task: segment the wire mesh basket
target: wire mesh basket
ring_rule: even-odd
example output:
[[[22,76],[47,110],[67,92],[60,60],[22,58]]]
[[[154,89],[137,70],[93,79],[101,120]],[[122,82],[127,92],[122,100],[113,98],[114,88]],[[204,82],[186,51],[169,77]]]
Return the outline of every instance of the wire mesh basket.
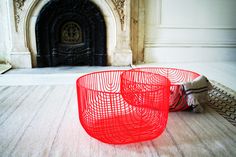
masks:
[[[164,130],[166,126],[168,116],[169,104],[168,104],[170,81],[163,76],[151,73],[139,71],[140,72],[129,72],[122,70],[114,70],[112,71],[106,71],[90,73],[81,77],[77,80],[77,89],[78,105],[80,122],[87,133],[91,136],[105,143],[120,144],[139,142],[152,139],[160,135]],[[129,91],[121,89],[125,86],[132,83],[132,81],[139,84],[139,90],[136,88],[132,88]],[[135,93],[140,100],[134,104],[129,104],[134,102],[128,100],[134,97],[128,97],[127,94],[135,95]],[[142,98],[146,98],[150,93],[150,96],[156,99],[149,102],[147,100],[141,101]],[[150,108],[148,103],[153,103],[153,106],[160,106],[156,108]],[[126,79],[126,81],[122,81],[122,77]]]
[[[189,107],[187,104],[186,100],[186,96],[183,90],[182,91],[181,83],[186,82],[192,81],[199,76],[201,76],[199,74],[191,71],[181,69],[171,68],[153,67],[143,67],[139,68],[135,68],[130,70],[139,71],[149,72],[157,74],[164,76],[169,79],[171,84],[170,87],[169,111],[180,111],[188,109]]]
[[[121,93],[126,102],[127,102],[131,105],[134,105],[139,107],[153,109],[153,110],[168,111],[169,109],[169,105],[162,105],[165,104],[169,104],[170,87],[170,83],[169,80],[158,74],[148,72],[144,72],[132,70],[124,71],[121,75]]]

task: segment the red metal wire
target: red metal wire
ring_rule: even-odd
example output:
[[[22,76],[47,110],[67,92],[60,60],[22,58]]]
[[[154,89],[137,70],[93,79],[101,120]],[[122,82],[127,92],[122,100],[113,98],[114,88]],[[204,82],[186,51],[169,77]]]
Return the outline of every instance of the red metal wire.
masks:
[[[77,91],[79,115],[80,122],[87,133],[91,136],[105,143],[120,144],[139,142],[152,139],[160,135],[164,130],[166,126],[168,115],[169,106],[170,84],[169,80],[167,78],[157,74],[147,72],[137,71],[111,70],[113,71],[106,71],[90,73],[81,77],[77,80]]]
[[[169,79],[171,83],[170,89],[170,93],[171,91],[169,102],[170,100],[169,106],[170,106],[169,110],[172,111],[180,111],[185,110],[189,108],[186,101],[185,96],[181,87],[181,83],[183,82],[187,82],[192,81],[199,76],[200,76],[199,74],[191,71],[180,69],[172,68],[154,67],[143,67],[139,68],[135,68],[131,70],[140,71],[149,72],[162,75]]]

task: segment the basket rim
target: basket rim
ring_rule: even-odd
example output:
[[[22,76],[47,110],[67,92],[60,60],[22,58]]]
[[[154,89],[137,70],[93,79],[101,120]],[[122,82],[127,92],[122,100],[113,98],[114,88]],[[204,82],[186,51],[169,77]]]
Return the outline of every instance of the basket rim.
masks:
[[[135,72],[140,72],[149,74],[156,75],[161,78],[166,80],[167,81],[166,84],[157,84],[158,86],[170,86],[170,80],[166,77],[162,75],[151,72],[143,71],[132,71]],[[132,82],[141,84],[156,85],[156,84],[140,83],[136,81],[132,81]],[[127,70],[121,74],[121,78],[123,74],[124,76],[126,72],[129,72],[133,70]]]
[[[99,73],[109,72],[125,72],[130,70],[101,70],[103,71],[98,71],[89,73],[84,75],[80,77],[76,80],[76,86],[79,87],[85,88],[87,90],[94,91],[102,93],[117,94],[121,94],[121,90],[119,91],[113,92],[97,90],[85,87],[85,86],[79,84],[79,81],[83,78],[87,76],[92,75]],[[171,84],[170,80],[164,76],[150,72],[141,71],[141,72],[146,73],[150,73],[155,75],[159,75],[158,76],[165,79],[166,80],[166,84],[159,84],[158,86],[165,88],[163,87],[169,87],[170,89]],[[157,90],[147,91],[139,91],[135,93],[139,93],[154,92],[159,90],[161,89],[155,89]],[[142,84],[146,84],[144,83],[139,83]],[[123,73],[121,73],[122,76]],[[148,84],[151,85],[153,84]]]
[[[144,68],[149,69],[164,69],[177,70],[188,72],[190,72],[197,75],[201,75],[199,73],[189,70],[177,68],[167,67],[138,67],[134,68],[128,70],[142,69]]]
[[[179,70],[185,72],[189,72],[198,76],[202,75],[198,73],[190,70],[182,69],[178,68],[166,67],[147,67],[143,66],[145,67],[138,67],[130,69],[129,70],[144,69],[162,69],[175,70]],[[177,86],[181,85],[181,82],[171,82],[170,80],[170,85],[173,86]],[[153,73],[152,71],[151,73]]]

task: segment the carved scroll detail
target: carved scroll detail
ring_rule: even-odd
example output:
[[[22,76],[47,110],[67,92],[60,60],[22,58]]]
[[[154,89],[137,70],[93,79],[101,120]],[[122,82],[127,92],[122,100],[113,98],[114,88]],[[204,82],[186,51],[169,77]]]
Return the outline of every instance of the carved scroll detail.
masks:
[[[112,1],[116,8],[118,12],[120,19],[122,29],[124,29],[125,15],[124,11],[125,7],[125,0],[112,0]]]
[[[20,14],[23,9],[24,4],[26,0],[13,0],[14,4],[15,18],[16,27],[16,31],[18,31],[18,26],[19,24],[21,19]]]

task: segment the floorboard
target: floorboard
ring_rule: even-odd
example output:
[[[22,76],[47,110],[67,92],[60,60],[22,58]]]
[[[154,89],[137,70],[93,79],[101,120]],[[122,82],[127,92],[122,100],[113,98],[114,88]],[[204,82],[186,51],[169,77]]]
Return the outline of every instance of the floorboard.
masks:
[[[170,113],[166,129],[161,136],[151,141],[133,144],[123,145],[111,145],[100,142],[88,135],[79,123],[75,85],[41,85],[39,86],[10,86],[0,94],[1,96],[0,113],[3,113],[0,117],[0,156],[3,157],[75,157],[101,157],[108,156],[125,157],[123,156],[132,157],[160,156],[163,157],[168,156],[179,157],[200,156],[209,157],[213,156],[220,157],[231,157],[236,156],[236,130],[234,126],[212,109],[207,107],[205,113],[199,114],[188,112],[182,112]]]
[[[12,151],[18,144],[25,132],[30,126],[32,120],[35,115],[42,104],[42,98],[46,96],[45,93],[46,92],[48,87],[47,88],[34,86],[28,87],[30,86],[25,86],[27,87],[17,87],[20,88],[24,88],[23,93],[31,89],[36,89],[25,99],[24,100],[14,113],[0,126],[0,137],[1,141],[0,154],[3,156],[10,156]],[[14,99],[14,95],[11,95],[10,98]]]

